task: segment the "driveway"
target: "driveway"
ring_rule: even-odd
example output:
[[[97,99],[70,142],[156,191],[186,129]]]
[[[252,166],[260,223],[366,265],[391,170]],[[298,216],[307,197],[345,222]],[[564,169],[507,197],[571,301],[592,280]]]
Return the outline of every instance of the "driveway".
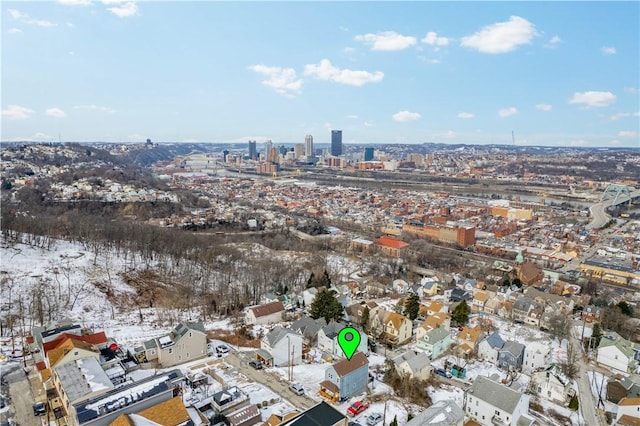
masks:
[[[250,361],[249,356],[244,353],[240,353],[233,351],[223,359],[230,364],[251,381],[263,384],[284,399],[288,400],[296,407],[300,409],[305,410],[317,404],[317,402],[305,395],[299,395],[295,394],[288,388],[289,384],[279,376],[264,370],[257,370],[249,366],[248,363]]]

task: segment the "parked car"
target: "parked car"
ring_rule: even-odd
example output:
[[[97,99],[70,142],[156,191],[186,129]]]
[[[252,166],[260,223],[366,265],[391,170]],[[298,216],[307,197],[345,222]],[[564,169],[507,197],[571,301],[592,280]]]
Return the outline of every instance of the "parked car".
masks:
[[[442,368],[437,368],[436,370],[436,374],[446,378],[452,378],[452,374],[449,372]]]
[[[216,352],[222,354],[230,352],[230,347],[225,344],[221,344],[216,347]]]
[[[254,360],[253,360],[249,362],[249,364],[250,366],[257,370],[260,370],[264,368],[264,366],[262,362]]]
[[[293,392],[298,395],[303,395],[304,393],[304,389],[302,385],[297,383],[293,383],[289,385],[289,389]]]
[[[384,416],[380,413],[374,413],[367,417],[367,425],[372,426],[382,421],[383,417]]]
[[[357,401],[347,408],[347,414],[351,416],[355,416],[361,413],[367,409],[369,408],[369,403],[368,403],[361,401]]]
[[[33,410],[34,416],[40,416],[45,415],[47,411],[46,406],[43,402],[37,402],[32,406]]]

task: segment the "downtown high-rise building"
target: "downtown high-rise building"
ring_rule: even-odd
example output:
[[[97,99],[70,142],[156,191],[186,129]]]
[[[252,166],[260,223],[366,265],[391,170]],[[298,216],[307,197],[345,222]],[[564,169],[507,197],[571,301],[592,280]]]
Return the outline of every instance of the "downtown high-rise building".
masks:
[[[311,135],[306,135],[305,138],[305,156],[309,157],[313,157],[314,155],[313,140],[313,136]]]
[[[372,147],[365,147],[364,152],[364,161],[372,161],[374,158],[374,148]]]
[[[270,157],[271,149],[273,146],[273,144],[271,140],[267,140],[264,144],[264,160],[267,161],[273,161],[268,157]]]
[[[331,133],[331,155],[336,157],[342,155],[342,131],[340,130],[332,130]]]
[[[249,158],[253,160],[256,160],[258,157],[257,149],[257,145],[256,141],[250,141],[248,142],[249,148]]]

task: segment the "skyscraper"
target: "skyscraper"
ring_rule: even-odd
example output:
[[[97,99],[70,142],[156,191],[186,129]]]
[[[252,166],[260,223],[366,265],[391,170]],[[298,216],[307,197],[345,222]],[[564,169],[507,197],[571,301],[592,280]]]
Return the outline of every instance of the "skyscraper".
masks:
[[[264,144],[264,160],[267,161],[274,161],[269,158],[271,151],[272,146],[273,148],[273,144],[271,140],[267,140]]]
[[[372,161],[374,157],[374,148],[372,147],[366,147],[364,151],[364,161]]]
[[[334,156],[338,156],[342,155],[342,131],[340,130],[332,130],[331,133],[331,155]]]
[[[305,138],[305,156],[310,157],[314,156],[313,141],[313,136],[311,135],[306,135]]]
[[[249,155],[250,159],[254,160],[258,158],[257,150],[257,146],[256,141],[250,141],[248,142],[249,146]]]

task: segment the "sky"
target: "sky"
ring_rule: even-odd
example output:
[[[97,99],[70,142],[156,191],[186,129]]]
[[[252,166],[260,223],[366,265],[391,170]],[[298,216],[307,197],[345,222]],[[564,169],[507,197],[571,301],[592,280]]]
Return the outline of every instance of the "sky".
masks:
[[[245,2],[162,2],[123,0],[64,0],[43,2],[9,1],[1,2],[1,140],[141,142],[149,138],[156,142],[238,142],[271,140],[275,143],[302,143],[306,134],[312,134],[316,143],[329,143],[331,129],[343,130],[343,143],[426,143],[508,144],[527,145],[640,147],[640,2],[625,2]]]

